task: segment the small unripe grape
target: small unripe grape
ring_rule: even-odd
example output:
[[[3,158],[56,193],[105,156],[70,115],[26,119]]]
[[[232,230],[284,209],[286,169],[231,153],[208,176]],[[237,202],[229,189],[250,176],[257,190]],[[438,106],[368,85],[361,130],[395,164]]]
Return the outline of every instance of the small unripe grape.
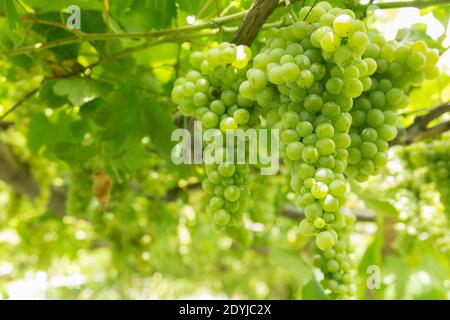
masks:
[[[233,114],[233,116],[237,124],[246,124],[249,120],[250,118],[250,114],[248,110],[244,109],[237,109]]]
[[[318,229],[321,229],[325,227],[325,223],[324,219],[323,219],[319,217],[314,220],[314,227]]]
[[[219,118],[216,113],[209,111],[208,111],[204,113],[202,117],[202,121],[203,125],[207,128],[213,128],[217,126],[219,122]]]
[[[335,144],[333,140],[329,138],[320,138],[316,143],[316,147],[320,155],[328,155],[332,154],[335,150]]]
[[[326,231],[323,231],[319,233],[316,238],[316,244],[318,248],[324,251],[332,248],[335,244],[336,243],[334,238],[330,232]]]
[[[412,52],[409,56],[407,60],[407,64],[409,68],[415,71],[419,71],[423,69],[426,65],[427,62],[425,54],[421,52]]]
[[[229,222],[231,218],[231,216],[229,212],[225,209],[220,209],[214,213],[214,218],[215,222],[219,225],[227,225]]]
[[[339,209],[339,201],[333,196],[329,194],[323,199],[321,199],[321,204],[324,211],[329,212],[333,212]]]
[[[226,177],[232,177],[236,171],[236,167],[232,164],[219,164],[218,167],[218,171],[221,176]]]
[[[195,83],[197,91],[200,92],[207,93],[209,88],[209,84],[208,80],[207,80],[203,78],[199,78]]]
[[[221,100],[215,100],[211,102],[210,107],[211,111],[217,114],[218,115],[222,115],[225,111],[226,108],[224,104]]]
[[[330,194],[332,194],[334,196],[339,198],[345,195],[346,191],[346,183],[340,180],[335,180],[330,184],[329,188]]]
[[[331,124],[327,123],[323,123],[319,125],[318,126],[315,131],[316,131],[316,134],[319,139],[322,138],[329,138],[333,137],[334,133],[334,128]]]
[[[336,17],[333,23],[333,27],[334,31],[338,36],[343,37],[347,37],[353,32],[354,28],[354,20],[350,17],[347,15],[343,14]]]
[[[297,141],[289,143],[286,149],[286,154],[289,159],[296,161],[301,159],[302,157],[302,152],[304,148],[304,146],[301,142]]]
[[[262,70],[256,69],[250,69],[248,73],[248,80],[249,82],[251,87],[255,89],[263,89],[267,84],[267,80],[265,74]]]
[[[227,117],[223,119],[222,119],[220,123],[220,127],[221,131],[225,133],[228,131],[233,131],[237,130],[238,126],[238,125],[235,119],[231,117]]]
[[[216,196],[215,196],[210,199],[209,206],[212,209],[210,210],[216,211],[222,208],[224,204],[224,202],[223,198]]]
[[[230,201],[235,201],[239,199],[240,194],[240,190],[237,186],[231,185],[232,186],[227,186],[224,191],[224,195],[227,200]]]
[[[340,265],[336,260],[332,259],[328,261],[326,267],[329,272],[334,273],[338,272],[340,269]]]

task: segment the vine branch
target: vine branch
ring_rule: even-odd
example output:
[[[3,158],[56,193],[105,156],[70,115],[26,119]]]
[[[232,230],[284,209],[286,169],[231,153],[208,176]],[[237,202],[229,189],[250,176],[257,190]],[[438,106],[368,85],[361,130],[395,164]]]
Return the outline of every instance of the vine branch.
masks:
[[[157,30],[152,30],[141,32],[113,33],[87,33],[78,32],[75,37],[70,37],[46,42],[42,42],[1,52],[0,54],[7,56],[12,56],[29,52],[34,52],[65,45],[88,41],[105,41],[123,39],[131,39],[154,38],[172,36],[165,38],[165,42],[172,42],[179,38],[188,37],[194,37],[194,32],[211,29],[211,33],[198,32],[195,36],[206,36],[216,34],[221,26],[241,20],[248,16],[248,21],[256,23],[244,23],[241,29],[235,37],[235,41],[247,42],[258,33],[262,25],[275,8],[273,8],[274,3],[280,1],[270,0],[256,0],[252,9],[220,17],[216,17],[201,23],[169,29]],[[450,0],[432,0],[426,1],[414,0],[412,1],[385,2],[376,4],[379,9],[389,9],[407,7],[425,8],[426,7],[446,4],[450,4]],[[28,18],[22,18],[31,20],[35,23],[51,25],[65,29],[67,28],[59,23],[40,19]],[[258,11],[261,15],[261,17],[254,16]],[[299,0],[290,0],[291,4]],[[367,4],[360,7],[366,8]],[[250,10],[254,11],[250,16]],[[245,35],[247,31],[251,33]],[[286,2],[284,0],[280,3]]]
[[[434,108],[429,112],[421,116],[416,117],[414,121],[410,126],[399,132],[397,138],[392,141],[390,145],[409,145],[409,144],[437,137],[443,133],[450,130],[450,121],[446,121],[435,125],[431,127],[427,127],[432,121],[438,118],[444,114],[450,112],[450,102],[448,102],[438,106]]]
[[[262,26],[279,4],[279,0],[255,0],[251,8],[246,15],[239,28],[238,31],[232,41],[234,43],[240,45],[245,45],[250,46],[253,41],[256,37],[258,33]]]

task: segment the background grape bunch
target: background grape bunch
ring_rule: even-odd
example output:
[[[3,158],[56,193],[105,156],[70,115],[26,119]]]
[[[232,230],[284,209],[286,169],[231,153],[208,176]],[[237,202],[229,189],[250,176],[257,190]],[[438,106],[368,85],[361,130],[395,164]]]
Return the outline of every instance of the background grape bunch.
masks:
[[[223,141],[223,148],[219,154],[208,153],[209,158],[205,159],[205,168],[206,178],[202,182],[203,188],[210,196],[207,210],[214,215],[216,223],[220,225],[226,225],[231,221],[239,224],[249,196],[249,189],[246,182],[249,171],[249,165],[226,161],[226,133],[234,131],[254,121],[255,115],[252,111],[253,103],[238,93],[238,86],[243,81],[248,61],[251,57],[250,48],[223,42],[217,48],[209,49],[206,53],[198,52],[192,53],[189,60],[193,68],[185,76],[176,80],[172,93],[172,100],[178,104],[180,112],[186,117],[192,116],[201,121],[202,129],[220,129]],[[205,142],[203,148],[209,144]]]

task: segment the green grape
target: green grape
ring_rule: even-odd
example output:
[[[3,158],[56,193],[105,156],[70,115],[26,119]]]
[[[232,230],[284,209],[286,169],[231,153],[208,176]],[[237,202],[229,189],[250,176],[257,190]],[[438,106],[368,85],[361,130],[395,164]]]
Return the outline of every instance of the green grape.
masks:
[[[327,250],[331,249],[336,243],[336,242],[332,234],[328,231],[323,231],[319,233],[316,238],[316,243],[317,247],[324,251]]]
[[[303,149],[302,156],[302,160],[309,164],[311,164],[315,163],[318,159],[319,155],[318,151],[315,147],[311,146],[307,146]]]
[[[296,64],[292,62],[290,62],[283,64],[280,69],[281,77],[284,81],[285,82],[296,81],[299,76],[300,72],[299,68]]]
[[[238,125],[238,124],[234,118],[230,117],[226,117],[220,121],[220,127],[221,131],[225,133],[228,131],[234,131],[237,129]]]
[[[217,114],[217,115],[221,115],[225,112],[226,108],[225,104],[220,100],[215,100],[211,102],[210,107],[211,111]]]
[[[289,159],[296,161],[301,159],[304,146],[301,142],[297,141],[296,141],[289,143],[286,149],[286,154]]]
[[[256,69],[250,69],[247,75],[250,86],[255,89],[263,89],[267,84],[267,80],[265,74],[262,70]]]
[[[335,144],[333,140],[329,138],[321,138],[323,139],[319,139],[316,143],[316,149],[317,149],[319,154],[322,155],[328,155],[332,154],[335,150]]]
[[[321,199],[325,198],[328,194],[328,187],[325,183],[319,182],[318,182],[314,184],[311,189],[311,194],[317,199]]]
[[[412,52],[409,56],[407,60],[407,66],[411,69],[415,71],[419,71],[426,67],[427,62],[425,54],[421,52]]]
[[[237,109],[233,114],[233,116],[235,120],[238,125],[245,124],[249,121],[250,118],[250,114],[248,110],[241,108],[242,109]]]
[[[230,212],[225,209],[218,209],[214,214],[214,219],[217,224],[223,226],[228,224],[231,218]]]
[[[231,201],[236,201],[239,199],[240,193],[240,189],[237,187],[233,185],[229,186],[227,186],[224,191],[224,195],[226,200]]]
[[[338,36],[343,37],[348,37],[354,30],[355,24],[354,26],[354,21],[352,18],[345,14],[341,14],[334,19],[333,26],[334,31]]]
[[[297,85],[301,88],[308,88],[312,86],[314,82],[314,76],[312,72],[308,70],[302,70],[299,75],[297,82]]]
[[[341,79],[337,77],[332,77],[334,78],[330,78],[326,83],[326,88],[329,93],[333,95],[338,95],[342,92],[344,85],[344,81]]]
[[[310,94],[312,95],[308,95],[305,99],[304,104],[305,109],[310,112],[319,112],[323,104],[323,101],[321,97],[316,94]]]
[[[319,139],[324,138],[332,138],[334,134],[334,127],[329,123],[322,123],[318,125],[315,131],[317,136]]]

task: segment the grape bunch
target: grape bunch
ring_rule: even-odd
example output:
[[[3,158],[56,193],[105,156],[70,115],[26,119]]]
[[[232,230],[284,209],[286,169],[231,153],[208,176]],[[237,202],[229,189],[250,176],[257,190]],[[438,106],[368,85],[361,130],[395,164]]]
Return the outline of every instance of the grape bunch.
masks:
[[[349,151],[348,164],[345,174],[349,177],[353,178],[360,182],[366,181],[370,175],[375,175],[385,166],[387,159],[388,142],[394,139],[397,134],[396,126],[398,115],[398,110],[406,107],[409,102],[408,94],[412,87],[420,86],[425,79],[434,79],[438,74],[438,67],[436,66],[439,56],[438,52],[428,47],[425,42],[421,41],[400,43],[395,41],[386,41],[382,35],[377,34],[372,38],[364,53],[365,61],[376,62],[376,72],[370,78],[371,86],[369,90],[355,100],[354,106],[351,112],[352,120],[352,125],[350,130],[351,144]]]
[[[362,57],[368,43],[368,36],[364,24],[356,19],[354,13],[350,10],[334,8],[327,2],[322,2],[313,7],[304,6],[299,13],[299,20],[290,26],[268,31],[266,38],[266,45],[254,59],[252,68],[247,71],[247,80],[240,85],[239,93],[244,97],[257,102],[260,107],[261,113],[270,127],[281,129],[281,152],[284,162],[290,167],[290,185],[296,196],[295,201],[298,206],[304,208],[305,218],[300,225],[300,232],[305,236],[314,236],[317,247],[324,252],[332,249],[340,240],[340,232],[345,232],[345,219],[340,209],[344,205],[347,188],[344,172],[347,166],[348,152],[351,142],[349,131],[352,119],[350,113],[355,99],[371,88],[370,76],[376,71],[376,61]],[[341,292],[348,291],[341,288]]]
[[[203,129],[220,129],[224,147],[219,151],[220,155],[215,154],[211,155],[221,160],[215,162],[211,161],[205,165],[206,179],[202,181],[203,188],[210,196],[207,211],[214,215],[215,221],[220,225],[226,225],[232,220],[238,221],[249,197],[249,191],[246,181],[249,169],[247,164],[230,163],[225,161],[226,149],[225,140],[225,133],[236,130],[258,120],[256,112],[252,112],[254,103],[237,92],[240,84],[244,81],[246,69],[251,53],[249,48],[224,42],[217,47],[211,49],[205,53],[197,52],[192,53],[189,60],[192,68],[185,76],[176,80],[172,93],[172,100],[177,104],[180,111],[184,116],[191,116],[201,120]]]
[[[448,161],[450,149],[449,141],[436,141],[428,145],[419,142],[402,149],[399,154],[402,164],[402,173],[399,179],[400,183],[396,186],[392,186],[398,190],[395,194],[394,206],[399,210],[399,219],[400,221],[398,229],[400,230],[399,245],[400,249],[407,250],[411,250],[416,243],[422,241],[429,241],[430,245],[435,248],[444,253],[450,252],[450,234],[447,232],[450,221],[448,202],[445,206],[446,198],[441,191],[448,188],[450,176],[446,176],[442,164],[435,157],[436,153],[434,147],[437,147],[438,153],[447,148],[444,158]],[[449,166],[447,163],[447,171]]]
[[[350,233],[355,222],[355,216],[349,213],[345,213],[343,222],[337,226],[335,228],[339,235],[339,240],[336,240],[336,245],[332,248],[328,249],[324,251],[320,250],[316,256],[314,262],[315,265],[321,269],[324,274],[324,280],[321,282],[325,289],[331,293],[331,297],[336,298],[345,299],[354,297],[356,293],[356,287],[354,283],[354,279],[356,275],[356,266],[353,255],[353,249],[350,240]]]
[[[277,213],[277,204],[281,186],[283,182],[280,178],[280,176],[262,176],[258,174],[252,174],[250,177],[250,187],[252,196],[249,202],[248,210],[250,219],[254,222],[262,223],[266,226],[273,224]]]
[[[436,140],[426,144],[414,144],[406,148],[403,152],[403,158],[409,167],[417,170],[419,168],[425,168],[426,172],[426,175],[440,195],[440,199],[445,209],[448,218],[450,219],[450,140]]]
[[[297,195],[297,204],[305,209],[306,219],[303,224],[305,230],[310,228],[317,234],[316,243],[323,250],[330,249],[336,243],[333,230],[327,230],[335,220],[335,215],[343,203],[347,187],[343,173],[345,169],[348,155],[347,150],[351,141],[348,133],[351,123],[351,117],[348,111],[352,108],[354,98],[358,97],[365,89],[364,84],[370,72],[374,72],[374,66],[369,70],[365,61],[361,57],[368,40],[364,25],[356,20],[352,11],[333,8],[326,2],[322,2],[313,7],[303,7],[300,12],[300,21],[288,27],[271,30],[268,34],[266,45],[254,59],[253,66],[247,73],[248,80],[241,84],[240,93],[244,97],[258,102],[269,125],[281,129],[281,149],[284,161],[291,169],[291,186]]]

